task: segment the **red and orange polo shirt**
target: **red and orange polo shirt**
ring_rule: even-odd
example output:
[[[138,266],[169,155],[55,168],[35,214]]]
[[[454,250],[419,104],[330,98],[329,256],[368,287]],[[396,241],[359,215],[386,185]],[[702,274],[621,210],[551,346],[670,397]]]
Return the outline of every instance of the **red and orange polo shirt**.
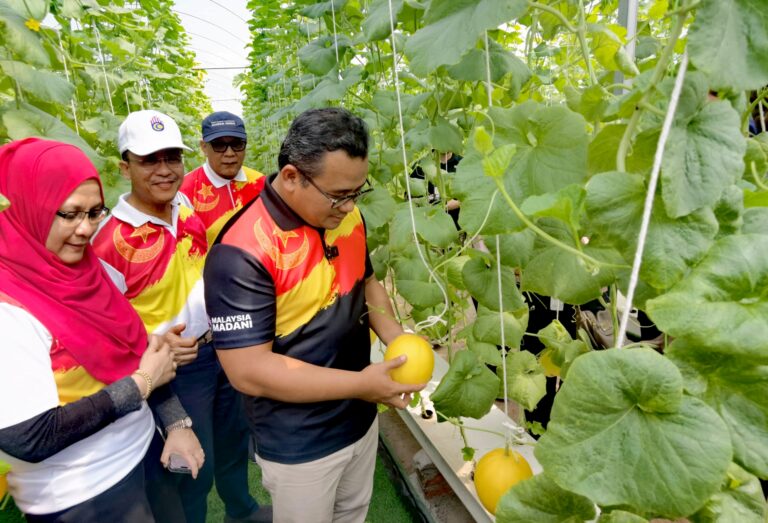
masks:
[[[203,222],[207,230],[208,244],[212,244],[227,221],[241,208],[256,197],[262,189],[266,178],[262,173],[246,167],[241,168],[240,172],[231,181],[216,174],[207,161],[203,165],[187,173],[181,186],[180,191],[188,197],[196,212]]]
[[[203,222],[195,213],[185,195],[177,194],[172,203],[172,217],[171,224],[140,211],[128,203],[125,194],[121,196],[110,217],[102,225],[92,241],[95,250],[115,285],[124,293],[139,314],[148,332],[162,334],[175,324],[186,322],[186,329],[181,335],[199,337],[209,329],[209,323],[205,310],[202,271],[208,246]]]

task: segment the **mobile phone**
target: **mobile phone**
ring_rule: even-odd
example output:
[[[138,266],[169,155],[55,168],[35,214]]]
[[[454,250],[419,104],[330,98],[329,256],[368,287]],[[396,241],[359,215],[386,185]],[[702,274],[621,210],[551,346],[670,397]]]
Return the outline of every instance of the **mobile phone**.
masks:
[[[187,461],[181,456],[177,454],[171,454],[169,462],[168,469],[170,472],[186,474],[191,474],[191,469]]]

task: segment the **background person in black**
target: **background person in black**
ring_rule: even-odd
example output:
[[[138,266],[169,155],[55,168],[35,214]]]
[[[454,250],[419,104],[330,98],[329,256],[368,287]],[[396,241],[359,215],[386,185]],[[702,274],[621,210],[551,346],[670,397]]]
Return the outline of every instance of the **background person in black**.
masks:
[[[261,194],[227,223],[209,253],[204,271],[207,309],[212,322],[213,339],[221,364],[234,387],[244,393],[246,413],[255,437],[263,484],[272,496],[275,522],[363,522],[372,491],[377,440],[376,402],[404,409],[413,393],[425,385],[401,385],[391,380],[387,371],[404,363],[404,358],[371,365],[369,325],[386,344],[404,331],[395,319],[385,288],[375,279],[368,255],[363,219],[354,201],[368,189],[367,132],[364,121],[342,109],[329,108],[306,111],[294,121],[278,155],[279,173],[270,176]]]
[[[458,163],[461,161],[462,157],[451,152],[440,153],[440,169],[448,173],[455,173]],[[460,209],[460,202],[452,198],[446,202],[445,209],[453,220],[457,230],[461,230],[458,221]],[[427,182],[427,198],[429,203],[438,205],[441,201],[441,196],[438,189],[429,179]],[[410,175],[413,179],[425,180],[426,176],[424,171],[421,167],[417,165]]]

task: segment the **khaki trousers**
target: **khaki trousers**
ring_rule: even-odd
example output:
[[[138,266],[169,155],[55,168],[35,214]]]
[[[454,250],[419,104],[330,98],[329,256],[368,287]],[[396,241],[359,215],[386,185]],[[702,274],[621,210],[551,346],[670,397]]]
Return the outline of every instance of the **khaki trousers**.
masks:
[[[378,442],[378,419],[376,418],[365,436],[356,442],[323,458],[302,464],[282,464],[255,457],[262,471],[262,484],[271,493],[274,523],[361,523],[365,521],[372,492],[374,472]]]

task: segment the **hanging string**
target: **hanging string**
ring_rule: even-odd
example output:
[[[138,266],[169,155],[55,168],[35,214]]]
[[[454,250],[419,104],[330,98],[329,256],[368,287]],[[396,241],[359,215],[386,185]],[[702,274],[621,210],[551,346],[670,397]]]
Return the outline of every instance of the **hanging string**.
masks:
[[[502,369],[504,409],[505,414],[509,417],[508,386],[508,381],[506,361],[507,352],[506,347],[504,316],[503,290],[502,286],[500,244],[500,237],[497,233],[495,237],[496,251],[496,261],[499,309],[499,315],[501,342]],[[488,32],[484,31],[485,58],[486,76],[486,86],[489,110],[493,106],[492,96],[492,89],[490,59],[490,47],[489,43]]]
[[[338,78],[340,80],[342,79],[341,72],[341,67],[339,61],[338,41],[335,11],[335,0],[331,0],[332,16],[333,31],[334,45],[335,55],[337,68]]]
[[[111,92],[107,75],[105,62],[100,43],[100,34],[97,25],[94,24],[93,28],[95,33],[98,51],[103,73],[107,95],[111,112],[115,115],[114,105],[113,105]]]
[[[67,63],[67,56],[64,49],[63,44],[61,37],[61,33],[57,32],[59,47],[62,57],[62,63],[64,67],[65,76],[67,81],[71,81]],[[73,93],[73,96],[70,100],[70,106],[71,110],[76,133],[80,136],[78,117],[77,118],[76,103],[75,104],[76,96],[76,89]]]
[[[449,307],[449,299],[446,290],[427,261],[422,251],[416,228],[409,174],[403,122],[402,106],[399,85],[399,77],[396,64],[397,50],[395,40],[395,27],[394,14],[392,6],[392,0],[388,0],[391,32],[390,38],[393,56],[393,69],[396,98],[398,113],[398,130],[400,139],[407,196],[412,231],[415,246],[420,258],[430,275],[430,279],[434,281],[443,296],[443,310],[437,315],[433,315],[415,325],[416,330],[429,327],[439,323],[444,324],[448,323],[443,318]]]
[[[311,42],[310,29],[309,25],[309,21],[307,18],[306,25],[306,29],[307,33],[308,43],[309,45]],[[317,86],[316,85],[315,75],[311,73],[313,88]]]
[[[642,257],[648,232],[649,224],[665,146],[669,135],[680,96],[684,79],[688,64],[688,56],[686,51],[682,57],[662,129],[659,138],[645,201],[641,225],[629,285],[626,296],[626,303],[622,313],[619,331],[616,341],[616,347],[623,347],[635,290],[637,285]]]

